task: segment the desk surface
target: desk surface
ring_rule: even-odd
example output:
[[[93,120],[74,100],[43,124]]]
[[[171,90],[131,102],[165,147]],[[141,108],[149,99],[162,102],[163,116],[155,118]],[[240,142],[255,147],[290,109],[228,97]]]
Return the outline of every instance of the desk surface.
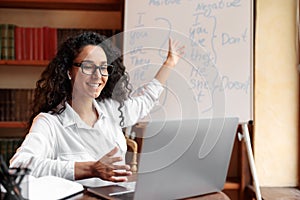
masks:
[[[219,193],[215,193],[207,195],[206,195],[195,197],[188,198],[185,200],[230,200],[229,197],[222,192],[217,192]],[[84,193],[81,193],[77,195],[70,198],[68,199],[73,200],[95,200],[100,199],[99,197],[93,194],[88,192],[89,191],[84,191]]]
[[[227,195],[222,192],[215,192],[217,193],[212,193],[207,195],[203,195],[195,197],[186,198],[185,200],[230,200],[230,199]],[[69,198],[66,199],[71,200],[94,200],[101,199],[101,197],[97,196],[96,195],[89,192],[85,189],[84,192],[80,193]],[[131,181],[136,181],[137,179],[137,174],[133,174],[132,176],[128,177],[128,180]],[[2,200],[4,196],[5,195],[0,193],[0,200]]]
[[[217,193],[214,193],[212,194],[195,197],[188,198],[185,200],[230,200],[228,196],[221,192]],[[68,200],[98,200],[101,198],[85,190],[84,192],[76,195],[72,197],[68,198]],[[0,199],[2,200],[4,198],[4,194],[3,193],[0,195]]]
[[[185,199],[186,200],[230,200],[230,199],[227,195],[222,192],[219,192],[210,194],[206,195],[203,195],[195,197],[193,197]],[[84,192],[70,198],[67,199],[70,200],[92,200],[101,199],[100,197],[95,195],[91,193],[86,190]],[[136,181],[137,179],[137,174],[133,174],[132,176],[128,177],[128,180],[131,181]]]

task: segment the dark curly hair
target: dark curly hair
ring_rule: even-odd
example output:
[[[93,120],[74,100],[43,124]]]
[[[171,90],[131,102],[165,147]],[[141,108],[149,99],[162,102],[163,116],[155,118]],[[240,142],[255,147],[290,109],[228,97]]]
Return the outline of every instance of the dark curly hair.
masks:
[[[65,103],[71,99],[72,95],[72,88],[71,83],[66,72],[72,67],[74,59],[78,56],[85,46],[90,45],[99,45],[106,53],[108,63],[114,65],[114,70],[112,74],[109,78],[106,85],[102,91],[99,97],[96,98],[97,101],[102,101],[108,98],[112,98],[120,103],[118,110],[120,111],[120,126],[123,126],[124,122],[124,117],[121,109],[130,92],[129,81],[129,77],[125,70],[125,66],[123,64],[123,59],[120,50],[113,45],[110,39],[109,39],[104,36],[94,32],[85,32],[81,34],[70,38],[61,45],[55,57],[50,62],[44,71],[42,72],[41,77],[37,82],[34,97],[31,116],[28,125],[28,129],[32,125],[33,119],[41,112],[47,112],[53,114],[59,114],[64,111],[66,107]]]

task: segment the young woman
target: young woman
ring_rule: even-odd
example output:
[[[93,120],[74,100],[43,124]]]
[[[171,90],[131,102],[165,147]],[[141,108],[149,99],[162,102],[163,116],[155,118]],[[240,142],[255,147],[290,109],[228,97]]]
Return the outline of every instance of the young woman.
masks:
[[[30,162],[31,175],[38,177],[48,175],[57,176],[72,180],[77,180],[96,177],[106,181],[121,182],[127,180],[126,176],[131,175],[130,168],[124,161],[127,148],[125,138],[122,132],[122,128],[135,124],[138,119],[148,114],[157,101],[163,89],[163,85],[167,79],[170,71],[177,63],[183,53],[184,47],[175,42],[169,41],[169,51],[166,60],[152,81],[145,86],[143,94],[137,97],[127,98],[130,91],[128,84],[128,77],[123,64],[121,54],[105,37],[93,32],[87,32],[74,37],[70,38],[62,44],[55,57],[43,72],[35,90],[35,96],[33,110],[29,125],[30,129],[23,143],[11,160],[11,167],[24,166]]]

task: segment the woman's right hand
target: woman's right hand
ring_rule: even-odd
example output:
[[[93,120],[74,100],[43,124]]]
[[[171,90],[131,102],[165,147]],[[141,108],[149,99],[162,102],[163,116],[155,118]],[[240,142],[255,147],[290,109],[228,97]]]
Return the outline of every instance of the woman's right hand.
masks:
[[[114,155],[118,152],[118,148],[116,146],[115,148],[101,158],[100,160],[96,161],[92,167],[92,173],[94,177],[98,177],[104,180],[115,182],[122,182],[127,181],[127,176],[129,176],[133,174],[130,170],[130,166],[128,165],[120,165],[114,164],[123,160],[122,159],[121,157],[115,157]]]
[[[120,165],[115,163],[122,161],[122,157],[116,157],[115,155],[118,151],[118,147],[116,147],[113,149],[97,161],[81,162],[75,162],[75,180],[77,180],[89,178],[93,178],[97,177],[102,179],[103,180],[115,182],[123,182],[128,180],[127,177],[133,174],[130,170],[130,166],[128,165]]]

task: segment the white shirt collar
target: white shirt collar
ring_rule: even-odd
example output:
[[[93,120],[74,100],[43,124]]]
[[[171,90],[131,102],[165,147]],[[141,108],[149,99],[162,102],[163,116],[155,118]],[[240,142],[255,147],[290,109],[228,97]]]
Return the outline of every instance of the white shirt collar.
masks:
[[[66,101],[66,109],[60,114],[58,116],[63,126],[66,127],[71,126],[76,124],[79,128],[86,128],[88,129],[93,128],[84,123],[80,117],[68,103]],[[108,115],[106,114],[101,111],[99,106],[96,100],[94,98],[93,103],[93,104],[99,115],[97,121],[101,119],[106,116]]]

